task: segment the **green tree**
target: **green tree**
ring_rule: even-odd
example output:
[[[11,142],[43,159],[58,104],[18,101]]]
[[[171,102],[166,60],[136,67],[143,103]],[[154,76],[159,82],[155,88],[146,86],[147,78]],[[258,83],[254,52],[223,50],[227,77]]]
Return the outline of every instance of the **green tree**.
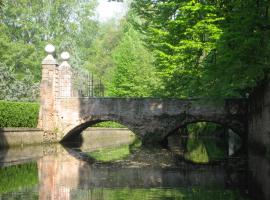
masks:
[[[104,22],[99,24],[98,29],[96,33],[96,36],[91,46],[91,48],[89,52],[89,56],[86,63],[86,68],[96,76],[101,79],[104,80],[110,76],[109,71],[113,68],[114,64],[113,62],[112,53],[115,48],[118,44],[121,37],[121,29],[115,20],[109,20],[111,21]]]
[[[1,90],[0,96],[0,100],[10,100],[15,101],[19,100],[24,101],[33,101],[37,98],[38,94],[38,88],[39,90],[38,84],[33,81],[34,77],[28,69],[25,73],[26,74],[23,79],[19,80],[16,77],[15,71],[14,68],[5,66],[4,64],[0,63],[0,92]]]
[[[144,45],[141,34],[134,29],[132,25],[129,21],[125,21],[123,27],[123,34],[119,43],[112,53],[114,64],[115,65],[111,73],[112,73],[111,78],[109,82],[107,82],[108,94],[112,96],[148,96],[152,95],[153,88],[155,88],[158,82],[157,75],[155,72],[155,69],[152,64],[153,62],[153,56],[147,49]]]
[[[212,63],[209,58],[206,76],[206,80],[213,80],[212,83],[213,92],[219,95],[224,94],[228,96],[242,96],[259,82],[266,77],[269,72],[270,60],[270,20],[269,11],[270,2],[267,0],[239,0],[235,1],[229,1],[223,4],[219,3],[217,5],[224,19],[220,24],[223,33],[218,41],[216,51],[212,56]]]
[[[95,29],[91,30],[97,22],[93,18],[96,1],[72,0],[43,1],[37,0],[3,0],[3,4],[2,11],[0,15],[1,31],[1,39],[7,43],[1,46],[3,50],[0,54],[1,61],[9,66],[14,66],[17,73],[23,73],[27,69],[31,70],[36,78],[36,80],[40,80],[40,62],[45,55],[44,50],[44,46],[48,43],[52,43],[56,46],[59,54],[64,50],[68,50],[74,55],[72,61],[77,67],[82,63],[81,60],[82,48],[87,45],[86,40],[91,40]]]
[[[91,43],[95,36],[96,29],[98,22],[93,18],[96,1],[72,0],[51,0],[47,1],[33,0],[3,0],[0,15],[0,62],[7,66],[7,72],[11,67],[15,79],[21,83],[25,83],[25,81],[28,77],[26,71],[30,71],[34,78],[30,80],[36,83],[39,82],[41,73],[41,62],[45,55],[44,48],[46,44],[51,43],[55,45],[57,50],[56,54],[60,54],[62,50],[68,51],[72,54],[71,61],[73,67],[80,68],[84,68],[86,59],[89,54],[89,50],[91,47]]]
[[[171,0],[167,1],[161,0],[154,1],[148,0],[134,0],[132,7],[141,18],[143,23],[136,25],[142,33],[146,35],[148,47],[154,52],[156,60],[156,66],[162,77],[164,90],[162,95],[180,97],[204,95],[205,96],[239,96],[244,95],[248,88],[255,85],[259,81],[265,77],[269,67],[269,22],[269,0],[263,0],[256,1],[252,0],[221,1],[219,0]]]

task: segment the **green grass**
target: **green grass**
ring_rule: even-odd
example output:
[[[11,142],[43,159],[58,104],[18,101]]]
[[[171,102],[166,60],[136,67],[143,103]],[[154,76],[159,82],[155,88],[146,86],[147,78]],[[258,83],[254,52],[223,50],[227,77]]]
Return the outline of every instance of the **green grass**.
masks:
[[[0,101],[0,127],[23,127],[34,128],[37,126],[39,109],[39,104],[37,103],[22,102],[18,102]]]
[[[105,148],[101,150],[95,151],[88,153],[89,156],[97,160],[98,161],[106,162],[118,160],[121,160],[125,158],[130,154],[130,150],[129,145],[120,145],[122,146],[111,148]]]
[[[126,127],[116,122],[110,121],[104,121],[106,122],[102,122],[94,125],[93,127],[97,127],[110,128],[126,128]]]

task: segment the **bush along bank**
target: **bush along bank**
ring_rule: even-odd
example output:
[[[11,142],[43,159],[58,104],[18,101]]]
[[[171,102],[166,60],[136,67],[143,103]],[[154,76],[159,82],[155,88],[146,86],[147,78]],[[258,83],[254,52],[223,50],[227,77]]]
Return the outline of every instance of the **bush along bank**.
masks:
[[[37,126],[39,109],[39,105],[38,103],[26,102],[18,102],[0,101],[0,127],[19,127],[36,128]]]

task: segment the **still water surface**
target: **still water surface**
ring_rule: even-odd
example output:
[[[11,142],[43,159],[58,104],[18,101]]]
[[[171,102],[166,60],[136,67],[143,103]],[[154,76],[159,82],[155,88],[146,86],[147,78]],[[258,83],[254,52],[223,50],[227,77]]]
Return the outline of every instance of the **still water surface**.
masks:
[[[45,200],[49,199],[60,200],[131,200],[168,200],[172,199],[187,200],[242,200],[254,199],[249,197],[248,180],[247,156],[242,156],[241,152],[232,144],[224,139],[206,139],[174,138],[168,141],[168,148],[162,147],[143,148],[138,140],[128,133],[127,138],[120,134],[111,133],[111,137],[105,134],[94,134],[89,133],[88,140],[78,146],[45,145],[41,146],[24,147],[1,150],[0,157],[0,199],[24,199],[29,200],[34,199]]]

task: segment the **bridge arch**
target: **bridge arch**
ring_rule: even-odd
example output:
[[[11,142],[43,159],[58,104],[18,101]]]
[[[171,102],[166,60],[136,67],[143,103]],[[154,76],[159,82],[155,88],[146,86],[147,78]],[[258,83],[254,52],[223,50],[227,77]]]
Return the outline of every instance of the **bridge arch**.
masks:
[[[118,117],[114,116],[109,116],[103,115],[105,116],[94,116],[88,117],[91,119],[87,119],[83,122],[74,127],[66,134],[64,136],[61,140],[62,141],[71,141],[80,134],[86,129],[89,127],[93,127],[92,126],[102,122],[109,122],[109,121],[118,123],[119,124],[124,126],[132,132],[138,137],[141,139],[143,137],[138,133],[136,133],[134,129],[126,120],[120,119]]]
[[[230,128],[241,135],[245,132],[245,112],[238,110],[232,113],[224,106],[214,106],[211,104],[199,104],[195,101],[188,100],[149,98],[87,98],[83,99],[71,98],[69,99],[58,99],[58,103],[59,108],[56,114],[57,118],[56,122],[60,133],[58,134],[59,140],[66,140],[70,138],[90,126],[103,121],[114,121],[124,125],[138,136],[144,144],[158,143],[165,139],[168,134],[190,123],[205,121],[221,124]]]
[[[243,137],[244,137],[246,133],[245,132],[246,130],[244,124],[240,122],[242,121],[236,120],[228,120],[230,121],[222,120],[223,121],[217,120],[207,120],[188,119],[187,117],[187,119],[180,122],[177,125],[170,133],[167,134],[169,135],[178,130],[184,128],[190,124],[194,124],[202,122],[211,123],[213,123],[224,127],[230,129],[242,138]]]

